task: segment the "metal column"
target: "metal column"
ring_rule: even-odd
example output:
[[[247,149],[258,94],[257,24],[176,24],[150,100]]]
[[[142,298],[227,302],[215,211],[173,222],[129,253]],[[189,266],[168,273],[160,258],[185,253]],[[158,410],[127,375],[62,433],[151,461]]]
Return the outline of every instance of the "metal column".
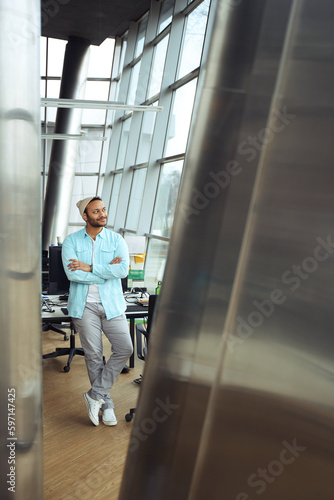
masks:
[[[251,500],[259,496],[264,500],[279,500],[283,498],[331,500],[333,496],[334,426],[333,386],[334,382],[333,354],[334,202],[333,150],[334,106],[334,32],[332,28],[334,6],[332,0],[324,0],[320,6],[311,0],[282,1],[222,0],[217,3],[206,64],[201,74],[200,91],[187,154],[181,192],[159,304],[151,332],[149,351],[137,412],[133,426],[120,498],[194,500],[213,499]]]
[[[238,148],[241,136],[247,129],[243,118],[248,116],[248,130],[253,131],[255,127],[249,118],[255,110],[257,97],[254,93],[256,75],[254,67],[265,4],[262,0],[240,2],[236,7],[229,2],[212,2],[208,23],[209,33],[199,80],[192,127],[185,162],[180,198],[176,211],[170,247],[156,321],[153,326],[148,362],[145,367],[144,380],[132,433],[120,499],[132,498],[186,499],[189,493],[211,388],[219,358],[219,344],[225,318],[258,160],[247,166],[242,176],[243,163],[238,161]],[[268,96],[260,112],[256,114],[256,125],[265,126],[270,100]],[[242,194],[244,202],[236,212],[229,199],[236,193]],[[226,211],[234,213],[234,227],[224,224]],[[222,246],[223,237],[227,233],[232,237],[228,245]],[[272,82],[265,87],[266,96],[272,94]],[[277,65],[273,66],[274,77]]]
[[[334,480],[330,472],[334,465],[334,407],[333,400],[334,368],[333,356],[334,348],[333,323],[334,233],[333,229],[334,189],[332,134],[334,126],[334,33],[332,27],[334,7],[330,0],[321,2],[321,9],[311,0],[293,1],[280,69],[267,127],[257,132],[256,141],[263,147],[225,327],[216,381],[211,396],[194,475],[191,500],[230,498],[244,500],[260,497],[264,500],[280,500],[284,498],[332,500]],[[256,144],[247,142],[248,156]],[[277,19],[274,15],[267,20],[273,27]]]
[[[0,333],[1,337],[0,358],[1,373],[0,384],[1,391],[0,418],[1,431],[0,452],[0,495],[2,499],[40,500],[43,496],[42,431],[42,395],[40,313],[40,256],[41,252],[40,225],[40,76],[39,68],[40,2],[36,0],[19,0],[15,2],[3,0],[0,5],[0,185]]]
[[[64,140],[55,140],[52,147],[43,214],[42,235],[42,243],[43,249],[47,250],[50,244],[56,244],[59,235],[63,240],[67,234],[67,229],[69,217],[77,158],[78,141]],[[89,41],[71,36],[66,47],[60,93],[60,98],[75,99],[83,99],[87,75],[89,56]],[[58,108],[55,129],[55,133],[64,134],[80,134],[82,109],[66,108]]]

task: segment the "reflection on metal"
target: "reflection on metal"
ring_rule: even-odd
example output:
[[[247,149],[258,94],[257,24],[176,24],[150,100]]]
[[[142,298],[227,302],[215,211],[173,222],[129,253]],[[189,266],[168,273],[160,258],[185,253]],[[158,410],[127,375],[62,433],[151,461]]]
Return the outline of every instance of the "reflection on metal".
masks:
[[[63,108],[71,108],[92,109],[113,110],[140,111],[161,112],[164,108],[160,106],[132,105],[126,105],[126,104],[109,101],[86,100],[74,99],[63,99],[45,98],[41,98],[41,106]]]
[[[75,171],[78,158],[77,141],[54,141],[51,152],[47,186],[44,204],[42,230],[42,246],[45,250],[52,244],[56,244],[58,236],[62,238],[66,237],[69,216],[72,199]],[[60,93],[61,99],[79,99],[83,97],[86,83],[89,57],[89,41],[74,37],[69,39],[66,47]],[[58,108],[54,133],[63,134],[80,135],[81,125],[82,109],[68,109]]]
[[[332,28],[334,6],[332,0],[323,0],[320,10],[312,0],[274,0],[246,2],[222,0],[210,14],[214,23],[205,63],[186,160],[182,187],[158,309],[153,325],[148,359],[131,437],[120,498],[193,500],[214,499],[250,500],[260,495],[263,500],[333,498],[334,424],[333,414],[334,352],[332,291],[334,279],[334,179],[332,165],[332,132],[334,128],[334,32]]]
[[[1,341],[0,358],[1,374],[0,385],[1,389],[0,418],[1,433],[0,448],[0,495],[2,499],[40,500],[43,496],[42,429],[42,391],[40,325],[40,181],[40,88],[39,73],[40,3],[36,0],[18,0],[13,8],[13,1],[3,0],[0,5],[1,28],[0,33],[0,191],[0,305]]]

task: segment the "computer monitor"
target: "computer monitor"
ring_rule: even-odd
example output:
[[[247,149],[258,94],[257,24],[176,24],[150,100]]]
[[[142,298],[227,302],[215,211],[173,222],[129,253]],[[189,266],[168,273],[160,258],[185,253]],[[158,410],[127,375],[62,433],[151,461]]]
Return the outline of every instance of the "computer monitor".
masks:
[[[62,246],[49,246],[49,288],[48,293],[51,295],[65,294],[69,292],[70,281],[68,279],[64,270],[62,262],[61,254]]]

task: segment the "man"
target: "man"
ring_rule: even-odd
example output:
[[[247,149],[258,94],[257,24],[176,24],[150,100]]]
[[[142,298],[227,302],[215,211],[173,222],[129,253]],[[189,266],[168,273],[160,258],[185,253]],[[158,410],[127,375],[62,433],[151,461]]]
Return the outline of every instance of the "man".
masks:
[[[115,381],[133,350],[130,334],[125,314],[126,306],[122,291],[121,278],[127,277],[129,265],[129,257],[127,245],[124,240],[119,234],[105,228],[107,221],[107,211],[100,197],[88,197],[78,202],[77,206],[83,219],[87,223],[85,228],[69,235],[64,241],[62,248],[62,258],[65,271],[70,281],[70,287],[68,303],[68,311],[78,332],[85,355],[85,361],[91,385],[91,389],[83,395],[87,407],[89,418],[95,426],[99,425],[99,411],[102,410],[102,421],[105,425],[112,426],[118,424],[114,411],[114,404],[109,393]],[[102,330],[112,345],[112,354],[104,366],[103,360]]]

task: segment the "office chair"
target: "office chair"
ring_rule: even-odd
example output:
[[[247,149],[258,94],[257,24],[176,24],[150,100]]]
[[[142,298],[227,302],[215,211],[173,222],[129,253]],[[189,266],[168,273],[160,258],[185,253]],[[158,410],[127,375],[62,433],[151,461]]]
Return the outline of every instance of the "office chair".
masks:
[[[155,308],[157,303],[158,295],[150,295],[149,299],[148,308],[147,324],[146,327],[142,324],[136,324],[136,338],[137,354],[138,358],[144,361],[147,357],[147,353],[149,342],[151,325]],[[135,412],[135,408],[131,408],[129,412],[125,415],[125,419],[128,423],[133,419],[133,415]],[[139,379],[135,379],[134,382],[140,384],[142,379],[142,375]]]
[[[70,325],[70,347],[62,348],[57,348],[54,352],[42,355],[42,359],[52,358],[65,355],[68,355],[68,360],[66,364],[63,369],[66,373],[70,371],[70,365],[72,360],[75,355],[79,355],[84,356],[83,348],[75,346],[75,335],[76,331],[73,323],[71,320]],[[65,309],[67,314],[67,309],[63,308]],[[105,364],[105,358],[104,361]]]

